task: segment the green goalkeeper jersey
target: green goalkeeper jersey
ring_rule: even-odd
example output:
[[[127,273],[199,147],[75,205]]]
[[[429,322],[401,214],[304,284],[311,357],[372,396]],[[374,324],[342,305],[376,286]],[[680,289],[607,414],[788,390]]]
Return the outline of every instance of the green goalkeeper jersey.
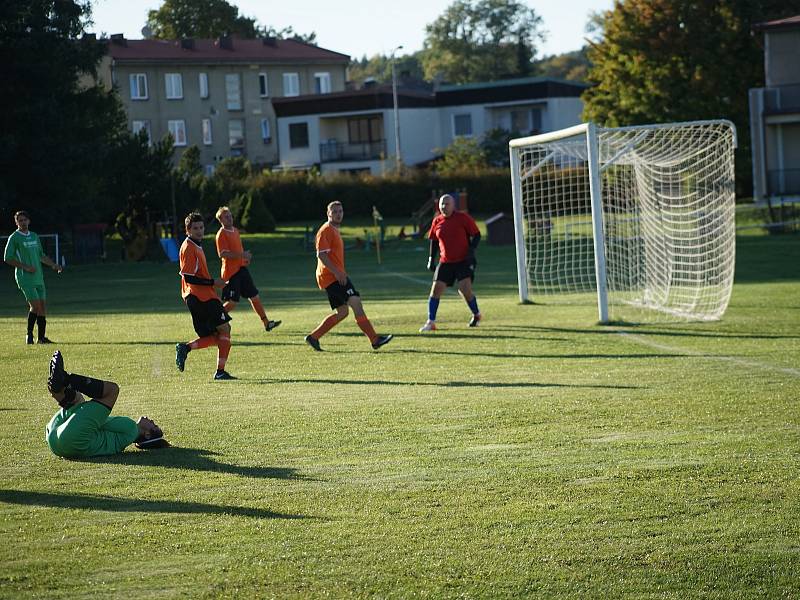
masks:
[[[17,230],[9,236],[5,249],[4,260],[15,260],[35,268],[35,273],[28,273],[19,267],[15,268],[15,278],[18,285],[44,285],[44,280],[41,259],[43,255],[43,249],[38,235],[30,230],[26,235]]]

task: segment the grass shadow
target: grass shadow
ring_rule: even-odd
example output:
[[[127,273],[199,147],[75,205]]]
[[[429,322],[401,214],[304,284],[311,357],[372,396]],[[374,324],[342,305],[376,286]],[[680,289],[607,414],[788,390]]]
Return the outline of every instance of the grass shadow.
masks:
[[[648,329],[653,326],[642,324],[640,331],[632,328],[624,329],[590,329],[551,327],[520,325],[507,325],[497,326],[498,329],[540,331],[547,332],[604,335],[612,335],[621,333],[658,336],[677,337],[717,338],[732,339],[800,339],[800,335],[787,335],[747,333],[732,333],[702,328],[658,330]]]
[[[124,498],[87,494],[63,494],[17,490],[0,489],[0,502],[17,505],[113,512],[134,512],[188,514],[226,515],[265,519],[306,519],[311,517],[283,513],[257,508],[168,500],[149,500]]]
[[[311,379],[297,379],[269,378],[267,379],[252,379],[247,381],[254,383],[273,385],[277,383],[312,383],[340,385],[373,385],[422,387],[451,387],[502,388],[578,388],[601,389],[641,389],[641,386],[617,385],[564,384],[556,383],[516,382],[469,382],[461,381],[439,382],[409,381],[374,380]]]
[[[404,349],[397,349],[397,352],[416,354],[426,354],[461,356],[475,358],[487,358],[510,359],[518,358],[527,359],[619,359],[688,358],[685,354],[653,353],[623,354],[526,354],[471,352],[443,351],[414,349]],[[693,359],[699,355],[692,355]],[[707,354],[702,357],[709,357]]]

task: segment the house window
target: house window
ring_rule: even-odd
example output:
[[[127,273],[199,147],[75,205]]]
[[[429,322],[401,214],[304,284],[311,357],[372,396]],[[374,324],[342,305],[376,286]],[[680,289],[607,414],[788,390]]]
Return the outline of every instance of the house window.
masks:
[[[228,121],[229,139],[229,145],[231,149],[243,149],[245,145],[244,128],[244,120],[240,119],[232,119]]]
[[[168,120],[168,129],[174,140],[174,146],[186,146],[187,142],[185,126],[185,120]]]
[[[134,135],[138,135],[140,131],[144,130],[146,133],[148,144],[149,145],[151,141],[151,135],[150,120],[133,120],[132,123],[132,131]]]
[[[212,145],[213,141],[212,134],[212,124],[210,119],[202,119],[202,137],[204,145]]]
[[[263,118],[265,119],[261,119],[261,134],[264,144],[269,144],[271,141],[271,135],[270,124],[269,119]]]
[[[383,133],[382,118],[378,116],[358,118],[348,120],[348,135],[350,143],[365,143],[381,141],[383,138]]]
[[[199,94],[201,99],[205,99],[209,97],[208,77],[207,73],[199,73],[198,79],[199,83]]]
[[[263,72],[259,74],[259,93],[261,97],[269,97],[268,82],[268,78],[267,73]]]
[[[138,73],[134,74],[131,74],[129,79],[130,83],[130,94],[132,100],[147,100],[148,98],[147,76],[143,73]]]
[[[453,117],[453,130],[454,136],[472,136],[472,123],[471,114],[455,114]]]
[[[284,73],[282,77],[283,79],[283,88],[284,96],[288,97],[291,96],[299,96],[299,77],[298,73]]]
[[[206,177],[211,177],[214,175],[215,169],[215,165],[213,164],[208,164],[204,166],[204,170]]]
[[[530,112],[526,110],[514,110],[510,112],[511,122],[511,131],[517,133],[527,134],[530,128],[529,121]]]
[[[226,104],[228,110],[242,110],[240,75],[235,73],[233,74],[226,74],[225,78],[226,94]]]
[[[166,99],[183,99],[182,76],[178,73],[167,73],[165,76]]]
[[[315,93],[320,94],[326,94],[331,92],[331,82],[330,73],[326,72],[321,73],[314,73],[315,87]]]
[[[309,145],[308,124],[304,122],[305,123],[294,123],[289,125],[290,148],[307,148]]]
[[[531,131],[534,133],[538,133],[542,131],[542,110],[539,108],[535,108],[531,110]]]

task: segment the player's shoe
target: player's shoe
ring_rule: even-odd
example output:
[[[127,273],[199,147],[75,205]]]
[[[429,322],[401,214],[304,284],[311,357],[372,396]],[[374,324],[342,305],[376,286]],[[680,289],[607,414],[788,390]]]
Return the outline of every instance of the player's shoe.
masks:
[[[238,379],[231,375],[223,369],[218,369],[214,376],[214,380],[233,380]]]
[[[320,346],[319,340],[310,335],[306,335],[304,339],[306,343],[310,346],[316,351],[321,352],[322,350]]]
[[[376,350],[389,342],[393,339],[393,334],[384,335],[378,336],[372,344],[372,349]]]
[[[67,374],[64,368],[64,364],[62,354],[57,349],[52,356],[49,367],[48,386],[48,390],[52,393],[58,393],[64,390],[67,382]]]
[[[46,337],[41,337],[37,339],[37,344],[50,344],[55,343]]]
[[[175,361],[177,367],[180,372],[184,372],[187,357],[190,350],[190,346],[185,343],[177,343],[175,348],[176,350],[176,357]]]
[[[419,332],[436,331],[437,328],[435,322],[430,320],[427,320],[423,326],[419,329]]]
[[[269,332],[273,330],[279,326],[282,322],[281,320],[267,320],[265,323],[265,329],[268,333]]]
[[[27,334],[26,337],[26,344],[29,345],[33,345],[34,343],[33,335],[31,334]]]
[[[470,328],[471,327],[477,327],[482,319],[482,315],[479,313],[475,314],[473,314],[468,324]]]

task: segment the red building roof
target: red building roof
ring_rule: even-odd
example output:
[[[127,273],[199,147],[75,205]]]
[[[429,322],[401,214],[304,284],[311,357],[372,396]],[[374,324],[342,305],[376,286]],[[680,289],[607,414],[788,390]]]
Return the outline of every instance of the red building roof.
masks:
[[[752,29],[755,31],[786,29],[800,28],[800,15],[794,16],[782,19],[759,23],[754,25]]]
[[[350,56],[294,40],[225,38],[213,39],[159,40],[155,39],[129,40],[114,34],[108,44],[108,53],[115,61],[146,62],[293,62],[321,62],[348,63]]]

